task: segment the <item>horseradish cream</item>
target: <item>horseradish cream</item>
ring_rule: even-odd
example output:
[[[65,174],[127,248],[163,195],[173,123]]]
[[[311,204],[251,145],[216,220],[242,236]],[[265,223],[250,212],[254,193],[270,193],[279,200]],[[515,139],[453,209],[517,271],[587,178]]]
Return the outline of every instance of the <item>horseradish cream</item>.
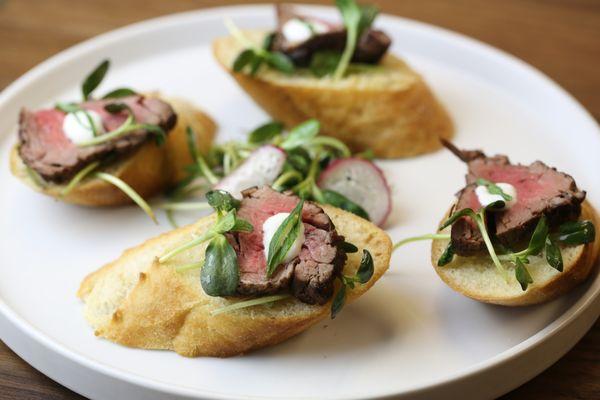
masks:
[[[327,31],[327,25],[314,21],[304,21],[298,18],[294,18],[287,21],[283,26],[281,30],[283,35],[288,42],[293,44],[303,42],[311,38],[315,34],[323,33]]]
[[[97,112],[91,110],[79,111],[66,114],[63,123],[63,133],[75,144],[86,141],[94,138],[94,132],[90,123],[91,121],[96,130],[97,134],[103,134],[104,130],[102,122],[102,117]]]
[[[270,244],[276,231],[290,214],[291,213],[278,213],[266,219],[263,225],[263,241],[265,257],[268,260]],[[299,255],[303,244],[305,240],[304,231],[304,225],[300,224],[299,233],[282,262],[284,264],[292,260]]]
[[[484,185],[478,185],[475,190],[476,195],[480,204],[485,207],[495,202],[500,201],[506,202],[504,209],[508,209],[512,207],[517,201],[517,192],[514,186],[510,184],[500,182],[502,183],[495,183],[504,193],[512,197],[511,201],[506,201],[502,196],[498,194],[494,194],[490,193],[488,187]]]

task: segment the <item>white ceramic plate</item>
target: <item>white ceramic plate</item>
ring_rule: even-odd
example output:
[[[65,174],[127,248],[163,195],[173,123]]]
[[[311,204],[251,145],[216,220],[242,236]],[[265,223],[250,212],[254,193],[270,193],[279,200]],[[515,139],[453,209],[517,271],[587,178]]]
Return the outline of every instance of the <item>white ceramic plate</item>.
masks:
[[[412,399],[461,398],[483,399],[497,396],[525,382],[564,354],[587,330],[600,313],[600,279],[597,275],[568,295],[543,306],[512,309],[480,304],[458,295],[442,284],[429,264],[429,243],[409,245],[394,255],[389,273],[362,299],[348,308],[334,321],[326,321],[299,336],[273,348],[230,359],[186,359],[169,352],[129,349],[96,338],[81,316],[81,305],[74,295],[82,278],[129,247],[169,228],[165,221],[157,228],[134,206],[113,210],[86,209],[58,203],[29,190],[9,175],[7,155],[15,137],[17,114],[22,105],[34,108],[78,97],[81,78],[104,57],[111,57],[114,67],[102,88],[123,85],[187,97],[208,111],[219,122],[221,139],[241,135],[268,118],[215,63],[210,50],[211,40],[225,33],[222,18],[228,15],[244,28],[270,27],[274,24],[271,6],[246,6],[193,12],[156,19],[105,34],[66,51],[36,67],[4,91],[0,98],[0,210],[0,321],[0,337],[24,359],[55,380],[86,396],[99,399],[220,398],[325,398],[346,399],[393,396]],[[553,82],[519,60],[460,35],[417,22],[384,15],[376,23],[393,37],[393,52],[406,58],[426,79],[449,110],[457,127],[456,144],[510,155],[514,161],[529,162],[539,158],[574,175],[592,203],[600,208],[600,138],[598,127],[585,110]],[[463,182],[464,166],[445,150],[424,157],[380,163],[393,185],[395,208],[387,228],[394,239],[431,231]],[[312,7],[312,11],[336,15],[329,9]]]

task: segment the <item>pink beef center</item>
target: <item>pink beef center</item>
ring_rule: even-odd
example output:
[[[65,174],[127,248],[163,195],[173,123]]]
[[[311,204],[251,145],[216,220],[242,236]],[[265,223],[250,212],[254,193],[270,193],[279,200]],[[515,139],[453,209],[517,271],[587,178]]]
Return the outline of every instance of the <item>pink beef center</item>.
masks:
[[[65,116],[64,112],[54,109],[45,109],[34,112],[37,127],[35,131],[40,132],[40,145],[46,149],[50,148],[65,149],[70,148],[75,146],[65,134],[62,127]],[[105,101],[92,101],[80,104],[82,108],[96,112],[101,116],[104,129],[107,133],[116,129],[126,121],[127,116],[124,112],[116,114],[109,113],[103,108],[108,103]],[[137,102],[138,97],[132,97],[120,100],[130,106],[133,111],[136,121],[142,121],[149,124],[156,124],[160,123],[159,118],[148,109]]]
[[[34,120],[36,127],[35,129],[40,133],[40,142],[39,140],[40,147],[49,147],[66,148],[71,147],[72,143],[70,141],[64,134],[62,128],[65,114],[55,109],[47,109],[45,110],[41,110],[35,113]]]
[[[293,210],[297,203],[297,199],[293,197],[277,195],[279,196],[271,196],[266,202],[265,199],[248,198],[244,200],[244,206],[239,209],[238,216],[246,220],[252,224],[254,229],[251,233],[239,233],[239,240],[240,250],[238,256],[238,262],[241,273],[251,273],[264,274],[266,270],[266,260],[264,252],[263,239],[263,232],[262,228],[265,221],[270,217],[279,213],[289,213]],[[304,247],[311,243],[312,232],[319,230],[310,225],[305,223],[305,234],[307,237]],[[303,208],[303,220],[306,214],[306,207]],[[308,250],[303,247],[303,251]]]
[[[510,165],[503,166],[493,165],[476,165],[473,163],[472,170],[477,176],[496,183],[503,182],[511,184],[515,187],[517,194],[517,203],[505,212],[506,217],[513,216],[517,218],[521,215],[528,214],[532,204],[542,204],[547,200],[556,196],[557,190],[568,190],[569,186],[568,180],[561,175],[541,172],[539,173],[531,172],[526,166]],[[478,208],[481,206],[477,200],[476,196],[473,196]]]

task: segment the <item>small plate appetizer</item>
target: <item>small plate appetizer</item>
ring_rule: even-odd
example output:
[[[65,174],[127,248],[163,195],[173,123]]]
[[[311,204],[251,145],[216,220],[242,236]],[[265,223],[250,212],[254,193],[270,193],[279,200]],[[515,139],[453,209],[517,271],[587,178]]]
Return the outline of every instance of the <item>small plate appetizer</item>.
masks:
[[[595,227],[599,221],[597,213],[585,199],[585,191],[580,190],[571,176],[537,161],[529,165],[512,164],[505,155],[487,156],[479,150],[465,151],[457,148],[449,142],[444,142],[445,146],[467,165],[466,186],[457,193],[457,200],[441,223],[438,233],[409,238],[396,244],[395,248],[412,241],[433,239],[431,255],[432,264],[442,280],[455,290],[478,301],[509,306],[519,306],[547,302],[565,293],[588,278],[598,258],[600,239],[595,236]]]
[[[82,86],[82,102],[59,103],[53,108],[34,111],[23,108],[19,117],[19,138],[11,153],[10,166],[14,175],[37,191],[62,201],[89,206],[114,206],[135,202],[154,220],[154,214],[144,199],[163,191],[183,176],[184,166],[191,162],[187,149],[185,131],[186,126],[194,127],[199,152],[207,151],[214,135],[215,125],[209,117],[185,101],[177,99],[167,99],[157,94],[139,94],[128,88],[119,88],[111,91],[100,98],[92,97],[94,90],[98,87],[109,69],[110,62],[106,59],[86,78]]]
[[[371,28],[379,10],[372,6],[359,6],[352,0],[337,0],[336,4],[341,14],[342,22],[336,23],[322,19],[317,16],[301,15],[292,5],[278,5],[276,9],[278,21],[276,31],[242,31],[230,21],[225,20],[231,36],[218,39],[212,44],[215,57],[249,95],[275,119],[284,122],[289,128],[309,118],[316,118],[321,122],[324,135],[340,138],[354,151],[372,150],[376,157],[389,158],[407,157],[434,151],[440,147],[439,138],[450,138],[453,133],[453,124],[444,108],[435,97],[421,76],[411,69],[405,62],[388,52],[392,39],[382,31]]]
[[[370,159],[369,152],[352,155],[350,149],[341,141],[335,138],[319,136],[320,122],[311,118],[286,132],[282,123],[272,122],[262,125],[250,132],[246,141],[233,141],[213,146],[205,158],[197,151],[192,130],[188,129],[189,151],[194,163],[187,168],[188,174],[170,193],[171,201],[161,206],[169,211],[172,222],[172,210],[183,210],[207,209],[211,206],[205,202],[189,202],[190,195],[207,187],[226,191],[241,199],[243,190],[250,187],[267,185],[278,191],[289,190],[302,198],[337,207],[351,212],[380,226],[384,225],[392,206],[390,188],[383,173]]]
[[[368,221],[340,209],[303,200],[289,192],[281,193],[265,186],[245,190],[241,202],[222,189],[209,192],[206,199],[217,212],[195,223],[159,236],[125,252],[120,258],[88,276],[81,285],[78,295],[85,303],[85,317],[94,329],[96,335],[126,346],[150,349],[168,349],[185,356],[231,356],[278,343],[305,330],[330,315],[333,319],[345,304],[358,298],[376,282],[388,268],[392,245],[387,234]]]

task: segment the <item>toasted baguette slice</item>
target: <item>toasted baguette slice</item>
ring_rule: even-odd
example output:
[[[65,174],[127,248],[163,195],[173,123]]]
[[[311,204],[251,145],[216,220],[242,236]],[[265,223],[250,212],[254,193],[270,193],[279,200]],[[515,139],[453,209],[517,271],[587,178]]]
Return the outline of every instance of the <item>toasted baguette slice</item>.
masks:
[[[200,261],[207,245],[195,247],[175,257],[164,264],[158,264],[157,256],[189,239],[193,233],[202,233],[215,223],[214,215],[201,219],[197,222],[162,235],[124,252],[120,258],[86,277],[77,294],[85,303],[84,314],[97,335],[123,345],[140,348],[173,350],[184,356],[232,356],[281,342],[303,331],[329,315],[330,303],[322,306],[306,304],[292,298],[264,305],[257,306],[212,316],[212,311],[240,300],[207,296],[202,289],[198,269],[177,273],[175,266]],[[367,284],[358,285],[347,293],[347,302],[353,301],[369,289],[388,268],[391,254],[391,241],[387,234],[368,221],[331,206],[322,206],[334,223],[339,233],[360,249],[368,249],[374,258],[374,275]],[[349,255],[343,272],[348,275],[354,274],[360,263],[361,252]]]
[[[161,146],[156,145],[154,141],[150,140],[132,154],[102,170],[116,176],[127,183],[142,197],[147,198],[157,194],[164,190],[170,185],[185,177],[185,166],[193,163],[187,146],[186,129],[188,125],[192,127],[196,133],[201,152],[207,152],[212,142],[216,128],[215,124],[208,116],[186,101],[179,99],[165,99],[174,109],[178,117],[176,125],[168,135],[165,145]],[[99,179],[85,179],[76,186],[65,196],[61,194],[66,184],[47,183],[42,185],[34,180],[27,170],[15,146],[12,150],[10,157],[10,167],[13,174],[35,190],[65,202],[88,206],[113,206],[129,204],[133,201],[120,190],[111,184]],[[160,97],[153,93],[151,96]]]
[[[237,73],[232,70],[233,61],[244,48],[232,36],[217,39],[213,44],[213,51],[216,58],[246,92],[269,114],[289,127],[296,125],[310,118],[317,118],[321,123],[321,133],[343,140],[354,152],[372,149],[377,157],[388,158],[408,157],[433,151],[441,147],[439,138],[449,139],[453,134],[453,124],[445,110],[436,99],[421,76],[416,73],[405,63],[392,55],[386,55],[379,65],[336,81],[329,77],[318,78],[305,71],[298,71],[290,75],[268,68],[262,68],[254,77],[244,73]],[[261,43],[266,33],[259,31],[245,31],[246,36],[255,43]]]
[[[597,262],[600,249],[600,235],[597,235],[595,241],[586,245],[574,246],[561,246],[561,250],[564,266],[563,272],[559,272],[548,265],[544,257],[530,257],[531,263],[526,265],[535,283],[529,285],[526,291],[522,290],[514,275],[514,271],[509,268],[509,278],[508,282],[502,277],[493,264],[489,257],[480,256],[472,257],[464,257],[456,256],[450,264],[442,267],[437,267],[437,262],[448,244],[448,240],[435,240],[432,244],[431,261],[440,278],[454,290],[468,297],[483,302],[508,306],[522,306],[547,302],[565,293],[584,281],[590,274]],[[583,203],[581,220],[592,220],[598,229],[600,221],[598,215],[587,201]],[[449,227],[446,232],[450,232]]]

